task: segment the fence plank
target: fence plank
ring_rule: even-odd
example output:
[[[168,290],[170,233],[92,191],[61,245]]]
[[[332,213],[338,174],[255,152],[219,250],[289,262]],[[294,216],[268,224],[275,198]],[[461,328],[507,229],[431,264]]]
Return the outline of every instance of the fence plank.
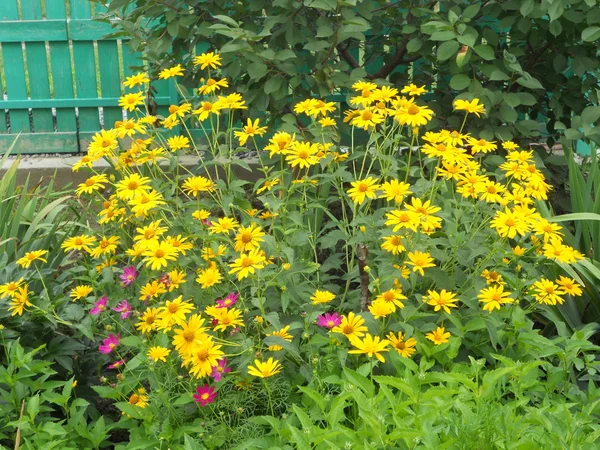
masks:
[[[73,42],[73,51],[75,74],[76,94],[78,98],[94,98],[98,96],[97,92],[96,69],[93,43],[84,41]],[[98,131],[100,128],[100,124],[98,108],[79,108],[79,131]],[[71,9],[71,13],[70,17],[73,19],[89,19],[91,16],[90,4],[86,1],[73,1],[70,3]]]
[[[102,97],[118,98],[121,94],[117,41],[98,41],[98,49],[99,57],[101,62],[100,67],[100,76]],[[115,104],[114,107],[103,107],[104,119],[104,129],[113,128],[115,121],[123,121],[123,113],[122,108]]]
[[[50,52],[51,70],[53,79],[54,99],[74,99],[73,77],[71,60],[68,41],[66,39],[62,42],[49,42]],[[57,131],[62,132],[70,131],[77,132],[77,126],[74,106],[68,108],[57,108],[56,113]],[[67,13],[64,0],[46,0],[46,14],[48,19],[66,19]],[[71,150],[75,152],[79,150],[78,145]]]

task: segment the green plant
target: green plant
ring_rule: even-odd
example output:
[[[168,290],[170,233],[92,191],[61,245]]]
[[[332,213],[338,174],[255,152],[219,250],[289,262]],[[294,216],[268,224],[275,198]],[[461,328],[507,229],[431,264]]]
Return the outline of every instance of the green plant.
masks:
[[[244,2],[210,0],[193,3],[182,0],[165,2],[156,0],[94,0],[98,4],[108,3],[108,10],[98,16],[115,24],[117,36],[128,38],[132,49],[145,54],[153,72],[181,61],[189,68],[198,45],[204,52],[208,47],[219,49],[224,62],[222,75],[237,85],[249,104],[249,115],[254,118],[266,110],[276,118],[288,113],[294,103],[311,95],[321,97],[340,92],[345,96],[351,84],[358,79],[387,80],[393,85],[404,85],[409,80],[432,88],[437,116],[429,126],[457,129],[463,117],[451,110],[452,99],[458,94],[463,98],[480,98],[488,111],[487,116],[470,121],[468,130],[487,139],[523,137],[539,141],[545,138],[551,148],[563,131],[569,139],[587,138],[598,140],[598,129],[591,126],[599,119],[597,42],[600,37],[599,17],[596,0],[503,0],[495,2],[455,0],[441,2],[417,0],[386,1],[366,0],[255,0]],[[199,79],[190,74],[183,83],[194,88]]]

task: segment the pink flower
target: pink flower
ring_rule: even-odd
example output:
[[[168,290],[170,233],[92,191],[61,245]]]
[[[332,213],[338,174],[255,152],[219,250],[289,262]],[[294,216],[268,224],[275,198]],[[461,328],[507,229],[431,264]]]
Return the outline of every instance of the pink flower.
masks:
[[[227,362],[226,358],[221,358],[223,359],[219,360],[217,365],[212,368],[212,372],[210,375],[214,380],[215,382],[219,382],[225,373],[229,373],[231,370],[230,368],[226,367]]]
[[[169,287],[171,283],[170,276],[167,272],[166,274],[164,274],[159,278],[159,282],[163,284],[165,288],[169,288]]]
[[[109,365],[108,368],[111,369],[115,369],[119,368],[125,364],[125,360],[123,359],[116,361]]]
[[[93,315],[97,315],[104,311],[106,309],[107,303],[108,300],[106,296],[103,296],[95,302],[94,307],[90,310],[90,314]]]
[[[131,306],[130,306],[126,300],[121,300],[123,301],[119,302],[116,308],[113,308],[113,311],[120,312],[121,314],[121,319],[127,319],[127,317],[131,314],[132,310]]]
[[[332,313],[326,313],[317,317],[317,325],[323,327],[331,329],[332,328],[339,325],[342,321],[342,317],[337,314],[339,313],[336,312]]]
[[[99,346],[99,349],[100,353],[104,354],[108,354],[112,352],[115,347],[118,346],[120,338],[120,334],[115,335],[111,334],[110,334],[108,338],[103,339],[103,344]]]
[[[209,227],[212,226],[212,222],[211,221],[207,219],[203,219],[202,222],[205,226]]]
[[[123,269],[123,273],[124,274],[120,275],[121,285],[124,287],[126,287],[133,283],[136,279],[138,274],[134,266],[128,266]]]
[[[213,403],[217,395],[215,391],[214,387],[210,387],[207,383],[204,386],[195,388],[197,393],[193,395],[194,401],[201,404],[202,408],[203,407],[210,403]]]
[[[228,296],[222,299],[218,300],[216,300],[217,308],[227,308],[232,306],[235,305],[239,297],[239,293],[231,292]]]

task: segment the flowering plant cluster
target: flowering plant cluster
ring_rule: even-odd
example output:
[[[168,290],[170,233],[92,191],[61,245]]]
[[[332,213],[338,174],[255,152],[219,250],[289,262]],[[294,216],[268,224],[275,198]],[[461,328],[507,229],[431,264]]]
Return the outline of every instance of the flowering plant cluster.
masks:
[[[72,278],[70,298],[85,306],[93,324],[103,385],[97,391],[115,400],[125,417],[149,421],[166,413],[181,422],[181,408],[197,403],[201,419],[216,414],[212,406],[237,392],[258,391],[266,393],[265,415],[284,411],[273,395],[278,382],[324,389],[324,379],[346,367],[369,373],[392,374],[410,359],[437,362],[443,368],[456,358],[480,357],[496,347],[510,347],[509,328],[517,330],[526,314],[544,314],[583,291],[573,269],[584,256],[563,242],[563,230],[538,208],[551,190],[532,153],[513,142],[488,141],[459,130],[424,131],[435,113],[419,98],[427,89],[412,84],[401,89],[365,81],[355,82],[349,109],[340,117],[335,103],[317,99],[305,99],[293,108],[303,128],[274,131],[254,117],[235,124],[247,105],[239,93],[229,91],[229,81],[219,77],[220,55],[211,52],[197,56],[194,63],[204,76],[201,86],[191,95],[181,87],[183,103],[171,105],[167,116],[151,116],[145,111],[143,90],[150,79],[142,72],[124,82],[129,91],[120,100],[130,117],[95,135],[87,153],[72,169],[90,171],[90,177],[76,189],[76,196],[96,215],[98,230],[70,237],[62,246],[83,269]],[[26,282],[22,279],[0,286],[0,294],[9,298],[12,313],[21,315],[34,305],[29,301]],[[470,115],[486,114],[479,100],[456,99],[454,109],[464,112],[463,128]],[[45,263],[43,250],[26,255],[17,262],[25,268]],[[248,144],[258,152],[253,168],[236,154]],[[185,73],[180,65],[162,71],[159,77],[177,79]],[[179,162],[186,153],[196,155],[200,164],[193,170]],[[205,131],[201,144],[194,140],[188,128],[192,122]],[[340,128],[350,126],[352,144],[340,145]],[[112,169],[102,174],[93,166],[100,158],[108,161]],[[198,417],[198,411],[186,409],[187,416]]]

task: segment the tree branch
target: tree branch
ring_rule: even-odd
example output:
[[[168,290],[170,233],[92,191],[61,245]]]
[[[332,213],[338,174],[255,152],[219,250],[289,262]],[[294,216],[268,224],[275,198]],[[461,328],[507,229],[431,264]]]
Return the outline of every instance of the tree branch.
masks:
[[[354,57],[352,56],[348,50],[348,46],[344,46],[341,44],[336,45],[336,49],[340,57],[341,57],[354,69],[359,68],[360,66]]]

